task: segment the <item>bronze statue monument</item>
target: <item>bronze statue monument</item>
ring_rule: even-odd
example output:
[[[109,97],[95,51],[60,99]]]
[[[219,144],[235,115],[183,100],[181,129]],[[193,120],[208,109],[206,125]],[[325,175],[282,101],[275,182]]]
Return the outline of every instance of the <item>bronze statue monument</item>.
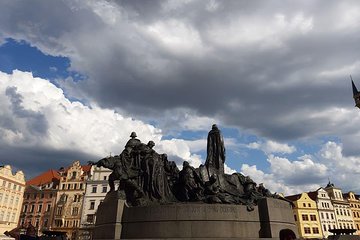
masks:
[[[225,150],[223,136],[215,123],[207,136],[207,156],[205,164],[195,168],[185,161],[180,171],[174,162],[168,160],[166,154],[159,154],[152,148],[156,145],[152,140],[145,144],[135,137],[137,137],[136,133],[132,132],[129,140],[120,155],[104,158],[97,162],[89,162],[89,164],[106,167],[113,170],[109,178],[110,191],[115,191],[115,186],[114,181],[119,180],[120,182],[118,191],[124,191],[128,205],[133,206],[142,206],[178,202],[194,202],[215,203],[238,204],[246,205],[250,212],[259,199],[266,197],[276,197],[261,185],[259,186],[248,176],[245,176],[240,173],[228,174],[224,174]]]
[[[144,239],[225,239],[257,240],[262,238],[283,240],[284,233],[293,233],[297,232],[290,204],[276,195],[272,194],[261,184],[257,185],[251,178],[240,173],[227,174],[224,172],[225,150],[223,137],[218,127],[214,124],[208,135],[206,163],[196,167],[192,166],[185,160],[180,171],[174,161],[169,161],[167,154],[159,154],[152,148],[156,145],[152,140],[146,144],[137,139],[136,133],[132,132],[124,150],[119,155],[105,158],[95,163],[89,163],[98,166],[102,166],[113,170],[109,178],[110,191],[98,208],[96,215],[96,222],[93,236],[95,240]],[[119,181],[119,188],[115,189],[115,181]]]

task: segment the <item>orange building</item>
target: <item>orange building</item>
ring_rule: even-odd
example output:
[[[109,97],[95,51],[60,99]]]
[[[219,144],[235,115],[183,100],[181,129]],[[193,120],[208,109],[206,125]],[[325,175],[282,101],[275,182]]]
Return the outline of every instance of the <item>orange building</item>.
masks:
[[[39,236],[43,230],[50,230],[51,222],[53,218],[56,199],[57,189],[59,184],[60,178],[59,173],[55,170],[50,170],[26,182],[26,186],[24,194],[24,199],[22,209],[20,216],[19,224],[22,224],[26,222],[31,222],[37,229]]]

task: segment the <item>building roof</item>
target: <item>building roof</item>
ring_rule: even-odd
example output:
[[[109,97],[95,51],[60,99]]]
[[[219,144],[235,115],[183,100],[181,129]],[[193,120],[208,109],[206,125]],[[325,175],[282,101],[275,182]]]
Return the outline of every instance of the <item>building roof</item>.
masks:
[[[86,173],[90,172],[91,170],[92,165],[83,165],[81,166],[83,171]]]
[[[297,201],[299,198],[300,200],[300,198],[302,194],[295,194],[297,195],[286,196],[285,198],[291,201]]]
[[[89,173],[91,170],[92,165],[81,165],[81,167],[84,173],[85,174]],[[67,174],[68,170],[73,166],[71,166],[67,167],[65,170],[64,168],[64,172],[66,172]]]
[[[312,191],[307,193],[310,198],[314,201],[318,200],[317,199],[318,193],[317,191]]]
[[[46,172],[45,172],[38,176],[26,182],[26,185],[30,185],[39,186],[53,182],[55,180],[60,180],[60,176],[58,172],[55,170],[51,169]]]

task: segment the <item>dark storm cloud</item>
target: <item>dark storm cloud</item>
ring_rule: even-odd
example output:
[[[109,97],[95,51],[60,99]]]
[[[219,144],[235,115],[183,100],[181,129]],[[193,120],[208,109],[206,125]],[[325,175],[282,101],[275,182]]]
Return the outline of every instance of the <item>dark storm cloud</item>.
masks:
[[[95,161],[98,159],[95,156],[86,154],[81,152],[52,150],[44,148],[29,148],[0,145],[0,154],[1,158],[0,165],[4,165],[8,164],[17,169],[21,170],[25,173],[26,181],[50,169],[58,169],[61,167],[67,167],[72,164],[72,162],[79,160],[82,165],[86,165],[88,161],[92,160]]]
[[[316,114],[334,108],[352,108],[351,90],[348,75],[360,76],[359,70],[354,67],[353,72],[336,74],[320,74],[356,64],[359,59],[359,28],[334,26],[349,16],[347,12],[352,7],[359,7],[357,1],[280,1],[137,1],[104,2],[100,5],[95,2],[80,3],[67,1],[46,2],[40,1],[13,1],[1,4],[0,25],[4,35],[28,41],[48,53],[62,54],[69,57],[72,63],[71,68],[89,76],[87,80],[76,82],[69,80],[63,84],[68,92],[96,102],[101,106],[126,111],[129,115],[150,118],[158,120],[162,112],[182,108],[190,109],[202,116],[214,117],[229,125],[254,132],[271,139],[285,140],[316,137],[320,135],[334,134],[334,124],[342,123],[330,116]],[[41,16],[37,16],[39,9],[43,10]]]
[[[45,116],[41,113],[30,110],[25,109],[22,105],[22,97],[21,95],[17,93],[17,88],[15,87],[8,87],[5,92],[5,95],[9,98],[11,105],[11,109],[14,117],[25,119],[26,119],[27,130],[32,134],[39,136],[41,136],[46,135],[48,127],[48,123]],[[11,122],[10,125],[12,125]]]

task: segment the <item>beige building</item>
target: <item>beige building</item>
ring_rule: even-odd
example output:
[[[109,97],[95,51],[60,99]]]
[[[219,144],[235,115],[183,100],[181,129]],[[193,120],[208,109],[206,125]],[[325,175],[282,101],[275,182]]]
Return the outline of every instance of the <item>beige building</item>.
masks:
[[[310,198],[316,202],[321,225],[322,227],[323,236],[326,238],[330,235],[334,235],[329,230],[338,228],[335,216],[334,206],[333,206],[330,198],[328,194],[325,190],[325,189],[321,187],[317,190],[313,192],[309,192],[308,194]]]
[[[343,194],[343,197],[349,202],[352,213],[355,226],[353,227],[357,230],[357,234],[360,235],[360,196],[355,194],[354,192],[350,191],[349,193],[345,194]]]
[[[334,186],[335,185],[329,182],[325,188],[324,188],[327,192],[331,199],[331,201],[334,207],[335,214],[337,225],[338,228],[343,229],[355,229],[355,226],[352,212],[350,206],[349,202],[347,200],[343,198],[343,195],[341,189]]]
[[[75,161],[71,166],[64,170],[59,172],[60,176],[60,180],[59,187],[57,195],[55,208],[54,219],[52,223],[52,230],[57,231],[62,231],[67,232],[68,239],[77,239],[78,235],[78,231],[80,226],[81,212],[82,210],[83,196],[85,193],[85,183],[90,174],[91,166],[85,165],[86,166],[81,166],[79,161]]]
[[[25,188],[25,177],[22,171],[18,171],[14,174],[12,173],[12,169],[9,164],[4,166],[0,168],[0,232],[1,234],[6,231],[9,231],[17,226],[19,219],[22,204],[23,200],[23,195]]]
[[[110,188],[108,183],[109,175],[111,174],[112,170],[102,167],[92,166],[91,171],[91,175],[86,182],[86,189],[84,197],[82,212],[80,234],[79,233],[80,239],[92,239],[92,230],[95,224],[96,218],[96,212],[98,207],[104,199]]]

